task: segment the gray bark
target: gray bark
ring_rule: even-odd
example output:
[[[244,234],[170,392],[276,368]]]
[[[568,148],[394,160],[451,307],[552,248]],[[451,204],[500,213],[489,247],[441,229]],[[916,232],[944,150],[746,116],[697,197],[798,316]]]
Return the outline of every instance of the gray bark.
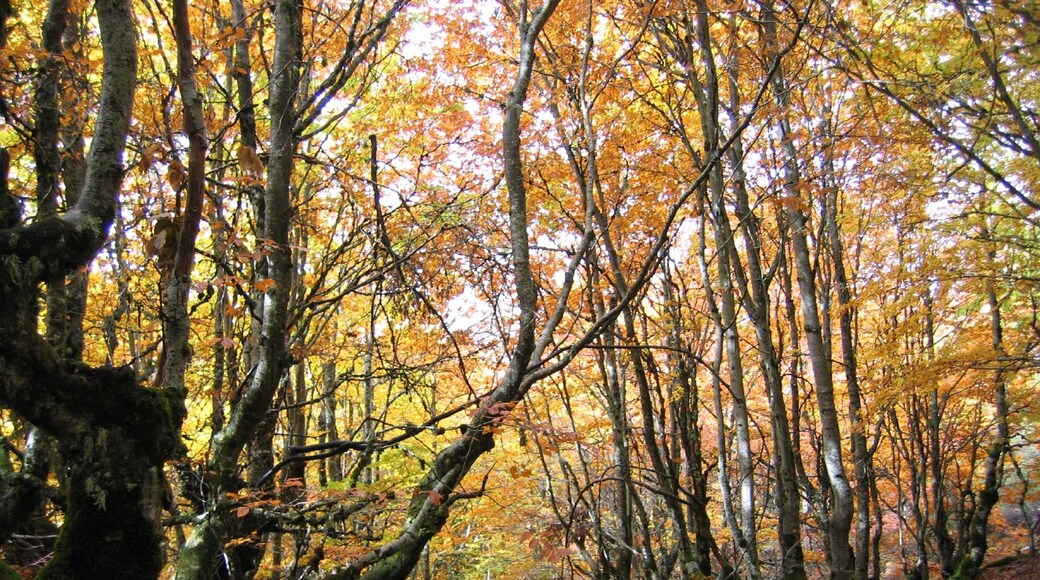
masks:
[[[855,578],[862,580],[867,580],[870,560],[870,545],[871,525],[870,512],[871,498],[870,494],[873,483],[873,460],[868,450],[866,427],[863,415],[862,395],[859,384],[856,351],[857,346],[854,332],[857,310],[853,302],[852,287],[845,265],[845,251],[838,216],[839,201],[837,179],[833,158],[833,131],[831,127],[830,108],[824,106],[824,182],[827,192],[824,219],[834,277],[837,288],[841,350],[846,384],[848,390],[851,437],[856,485],[856,547]]]
[[[713,228],[717,265],[718,324],[724,340],[735,427],[740,496],[740,515],[741,533],[735,537],[751,577],[757,579],[760,575],[758,558],[754,466],[750,442],[750,425],[747,407],[744,372],[737,321],[736,289],[733,280],[734,262],[737,258],[724,195],[725,182],[721,163],[709,168],[708,193],[708,212]],[[705,154],[711,158],[726,153],[721,146],[723,131],[719,122],[720,102],[720,83],[716,68],[709,27],[707,4],[702,0],[697,0],[694,20],[688,24],[698,41],[705,78],[701,80],[690,74],[695,83],[697,102],[700,113]]]
[[[968,527],[968,552],[957,565],[956,578],[975,578],[980,573],[988,548],[989,517],[999,501],[999,491],[1003,482],[1004,462],[1010,448],[1009,407],[1007,383],[1009,378],[1009,371],[1003,367],[1007,354],[1003,339],[1003,326],[999,302],[993,282],[989,282],[986,290],[987,300],[990,311],[990,324],[993,350],[997,358],[997,369],[994,374],[994,410],[995,434],[986,451],[983,486],[978,495],[976,508]],[[991,252],[989,259],[996,260],[995,252]],[[989,235],[987,230],[982,237],[988,241]]]
[[[271,123],[271,137],[266,185],[263,197],[263,225],[262,238],[267,249],[266,272],[274,284],[263,296],[257,362],[252,378],[234,407],[224,429],[213,436],[210,465],[218,480],[212,482],[214,498],[237,488],[235,478],[239,457],[269,413],[273,399],[284,374],[288,318],[288,303],[293,271],[289,238],[291,215],[290,197],[294,156],[298,142],[294,130],[295,101],[300,79],[300,54],[302,38],[302,4],[296,0],[279,0],[275,6],[275,45],[269,102]],[[176,573],[178,580],[206,577],[217,563],[214,557],[219,549],[216,529],[230,529],[221,520],[229,515],[223,512],[213,511],[208,516],[218,522],[198,525],[181,554]],[[254,563],[242,562],[242,567],[251,568]]]
[[[807,220],[800,192],[801,178],[789,118],[788,88],[783,74],[777,74],[772,81],[774,94],[778,107],[777,127],[781,136],[781,151],[784,176],[784,214],[790,226],[793,255],[796,268],[804,328],[815,385],[817,402],[822,430],[822,456],[833,496],[833,501],[827,523],[832,578],[848,578],[854,574],[853,556],[848,541],[852,517],[854,500],[843,462],[840,430],[834,392],[830,353],[826,347],[817,300],[816,275],[813,269],[808,241]],[[768,51],[776,51],[776,15],[768,2],[763,9]]]
[[[504,175],[508,190],[510,242],[516,299],[520,310],[519,329],[506,375],[481,406],[462,436],[438,454],[430,470],[423,479],[409,507],[404,527],[394,539],[329,574],[329,578],[340,579],[362,577],[368,579],[405,578],[418,563],[425,546],[446,522],[453,499],[451,495],[478,457],[494,448],[493,434],[486,427],[499,423],[511,407],[520,400],[532,383],[526,373],[535,351],[536,288],[530,265],[526,190],[520,147],[520,119],[534,67],[536,42],[543,27],[558,4],[558,0],[549,0],[527,20],[528,14],[521,15],[521,39],[518,71],[504,111],[503,136]]]

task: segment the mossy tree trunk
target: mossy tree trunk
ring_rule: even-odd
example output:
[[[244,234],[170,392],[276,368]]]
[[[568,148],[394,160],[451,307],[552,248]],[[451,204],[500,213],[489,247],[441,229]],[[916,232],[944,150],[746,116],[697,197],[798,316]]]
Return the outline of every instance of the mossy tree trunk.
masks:
[[[136,27],[129,0],[98,0],[95,5],[104,56],[101,96],[82,194],[68,214],[41,218],[28,226],[20,223],[17,203],[4,186],[0,190],[5,216],[0,228],[0,320],[4,320],[0,340],[0,404],[55,439],[66,466],[66,516],[51,563],[42,571],[40,578],[157,578],[161,568],[159,516],[162,508],[162,466],[177,450],[184,402],[175,394],[143,388],[131,370],[110,368],[92,369],[56,350],[38,331],[39,285],[61,280],[89,263],[107,238],[123,173],[122,158],[133,104],[136,75]]]

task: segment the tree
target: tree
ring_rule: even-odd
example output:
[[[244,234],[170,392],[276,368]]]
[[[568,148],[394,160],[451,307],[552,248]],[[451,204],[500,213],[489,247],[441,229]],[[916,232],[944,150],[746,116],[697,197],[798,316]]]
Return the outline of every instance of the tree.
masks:
[[[5,186],[5,228],[0,235],[2,258],[4,316],[10,326],[2,340],[2,403],[57,440],[68,474],[66,485],[66,518],[51,561],[41,576],[60,578],[84,578],[91,577],[136,578],[156,576],[162,564],[159,538],[163,491],[163,465],[179,447],[179,426],[184,413],[178,392],[144,388],[130,369],[93,368],[65,358],[38,333],[36,319],[39,282],[58,280],[87,264],[104,242],[112,222],[123,173],[123,155],[134,99],[136,75],[136,25],[129,1],[103,1],[96,4],[104,58],[101,96],[82,195],[69,212],[22,225],[15,210],[19,206]]]
[[[0,340],[0,551],[17,574],[57,577],[437,577],[453,575],[667,578],[679,575],[776,577],[975,576],[986,561],[1014,549],[1013,525],[1036,523],[1029,506],[1036,418],[1030,403],[1040,334],[1035,206],[1035,14],[1007,3],[883,4],[689,2],[424,2],[419,0],[174,2],[57,0],[7,18],[0,67],[2,321]]]

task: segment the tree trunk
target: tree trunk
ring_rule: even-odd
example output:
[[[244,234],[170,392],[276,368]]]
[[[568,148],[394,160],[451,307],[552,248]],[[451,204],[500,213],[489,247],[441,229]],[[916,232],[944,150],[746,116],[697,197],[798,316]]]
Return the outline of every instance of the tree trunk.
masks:
[[[839,203],[837,177],[833,160],[833,135],[829,106],[825,106],[823,113],[824,129],[824,185],[827,193],[824,217],[833,271],[837,288],[840,336],[845,379],[848,392],[851,436],[856,484],[856,546],[855,577],[859,580],[866,580],[870,561],[870,535],[871,531],[870,506],[871,473],[873,473],[873,459],[868,451],[866,425],[863,415],[862,397],[859,386],[854,328],[857,310],[853,302],[852,289],[849,281],[844,259],[845,252],[837,216]]]
[[[786,201],[783,205],[786,218],[789,224],[809,357],[815,382],[817,403],[822,427],[822,455],[833,497],[827,528],[830,541],[831,578],[850,578],[854,572],[853,556],[848,541],[854,504],[854,499],[842,459],[841,435],[834,393],[830,353],[826,347],[817,302],[817,291],[808,242],[807,219],[801,207],[811,207],[802,202],[800,172],[789,119],[788,91],[784,75],[780,73],[773,77],[773,90],[778,108],[777,126],[781,137],[781,150],[785,181],[783,190]],[[763,6],[767,48],[772,58],[776,53],[776,15],[768,2]]]
[[[161,473],[164,463],[179,450],[179,428],[184,412],[179,392],[143,389],[131,369],[93,369],[66,359],[36,333],[37,285],[42,281],[59,280],[89,262],[104,242],[111,224],[123,173],[122,158],[133,103],[136,78],[136,26],[130,3],[124,0],[101,0],[95,3],[104,57],[102,90],[82,194],[68,214],[41,219],[32,225],[17,227],[16,220],[9,220],[0,232],[0,317],[9,322],[8,331],[0,334],[0,402],[56,439],[66,461],[66,515],[53,558],[38,578],[155,578],[162,567],[159,520],[164,490]]]
[[[404,578],[415,568],[427,543],[446,523],[452,500],[450,496],[479,457],[494,447],[494,436],[486,427],[498,424],[534,383],[527,370],[535,350],[536,287],[530,265],[528,229],[527,196],[520,150],[520,118],[534,66],[537,39],[544,25],[559,4],[558,0],[549,0],[534,13],[521,15],[521,39],[518,72],[504,112],[503,141],[504,175],[508,190],[510,240],[516,299],[520,310],[518,334],[505,376],[464,429],[463,435],[437,455],[431,468],[423,478],[408,508],[404,528],[396,538],[327,575],[331,579],[357,578],[364,571],[363,579]]]
[[[969,551],[957,566],[955,577],[965,579],[978,577],[988,549],[988,525],[990,516],[999,499],[999,491],[1003,478],[1005,457],[1008,452],[1010,440],[1009,423],[1009,408],[1007,388],[1008,372],[1003,367],[1007,355],[1003,342],[1003,328],[1000,309],[1001,304],[997,298],[993,282],[988,282],[986,293],[990,313],[992,344],[997,360],[997,369],[994,375],[995,397],[995,416],[996,432],[994,438],[988,447],[984,467],[984,482],[977,501],[976,508],[969,525]],[[991,252],[989,259],[995,261],[995,252]],[[988,241],[989,235],[988,230],[982,235]]]
[[[780,361],[774,341],[770,313],[772,308],[768,287],[773,275],[764,268],[762,253],[762,238],[759,219],[752,211],[748,195],[742,142],[738,140],[733,143],[728,153],[732,171],[731,181],[736,203],[736,217],[743,235],[748,272],[745,276],[740,268],[733,269],[743,287],[741,294],[744,306],[755,328],[760,363],[769,399],[771,428],[776,459],[778,531],[784,577],[789,580],[797,580],[806,578],[801,533],[801,504],[797,484],[794,448],[783,390],[783,378],[780,372]],[[741,110],[737,75],[738,66],[729,66],[730,110]],[[731,58],[738,58],[739,51],[736,45],[736,26],[731,15]],[[739,267],[739,256],[733,264]]]
[[[674,348],[677,354],[672,357],[676,376],[674,380],[678,391],[672,404],[673,416],[678,428],[678,436],[686,461],[686,466],[691,488],[687,507],[689,524],[694,533],[697,557],[696,568],[703,576],[710,576],[712,571],[711,560],[713,556],[719,560],[723,577],[730,575],[732,570],[720,551],[711,528],[711,523],[708,511],[708,480],[704,466],[700,428],[700,397],[696,380],[697,376],[692,341],[684,338],[682,330],[684,318],[679,296],[686,293],[678,291],[667,263],[663,266],[665,306],[668,310],[669,322],[672,329],[668,334],[668,346]],[[687,575],[695,571],[691,567],[684,570]]]
[[[235,405],[225,428],[213,437],[210,468],[217,478],[211,484],[212,498],[220,498],[239,487],[236,477],[238,460],[247,443],[253,440],[258,427],[269,417],[274,396],[284,376],[288,318],[288,304],[293,271],[289,238],[291,215],[290,194],[297,139],[294,132],[296,96],[300,80],[300,45],[302,38],[302,4],[297,0],[279,0],[275,6],[275,45],[269,103],[272,122],[266,187],[263,198],[263,238],[266,250],[266,274],[274,285],[263,295],[258,360],[252,378]],[[204,555],[217,553],[215,529],[231,529],[230,523],[219,521],[212,530],[207,524],[198,526],[182,553],[175,577],[186,580],[209,576],[213,567],[223,565]],[[209,512],[209,517],[219,520],[235,516],[229,512],[217,510]],[[244,563],[249,569],[257,563]]]
[[[756,578],[760,576],[757,541],[756,493],[743,364],[737,323],[736,290],[732,276],[736,254],[724,196],[725,181],[721,163],[704,168],[709,172],[707,194],[708,212],[713,228],[717,265],[717,324],[724,342],[736,437],[737,466],[739,475],[740,531],[735,536],[738,548],[747,564],[749,577]],[[704,75],[703,81],[693,73],[692,54],[687,57],[690,72],[687,76],[693,85],[700,117],[705,156],[709,160],[725,153],[721,148],[723,133],[719,120],[720,104],[720,84],[716,69],[708,18],[709,10],[704,0],[697,0],[695,14],[685,16],[683,27],[688,35],[697,38]],[[705,278],[705,286],[712,283]]]

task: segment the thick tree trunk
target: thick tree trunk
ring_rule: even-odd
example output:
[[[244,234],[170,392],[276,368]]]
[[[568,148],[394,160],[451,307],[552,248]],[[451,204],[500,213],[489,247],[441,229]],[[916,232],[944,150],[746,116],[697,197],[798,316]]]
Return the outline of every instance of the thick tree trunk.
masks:
[[[39,578],[155,578],[161,569],[159,522],[164,488],[161,473],[164,463],[178,450],[183,404],[177,393],[143,389],[130,369],[92,369],[65,359],[37,333],[35,317],[37,295],[35,288],[40,281],[60,279],[89,262],[106,238],[123,173],[122,157],[136,82],[136,27],[130,3],[125,0],[102,0],[95,3],[104,57],[101,99],[81,198],[67,215],[42,219],[33,225],[0,230],[0,316],[10,325],[0,336],[0,402],[56,439],[66,461],[66,516],[53,558]]]
[[[61,447],[68,472],[66,488],[66,516],[52,559],[37,578],[59,580],[104,578],[134,580],[157,578],[163,566],[161,516],[166,488],[162,472],[164,459],[171,455],[172,449],[156,449],[156,453],[143,450],[141,439],[154,435],[168,443],[176,440],[177,432],[149,433],[144,430],[97,427],[85,439],[74,444],[63,441]],[[99,389],[140,390],[132,372],[109,372],[97,374]],[[144,412],[141,416],[162,416],[164,402],[156,398],[153,409],[133,409],[128,403],[125,413]],[[168,404],[180,404],[171,398]]]

